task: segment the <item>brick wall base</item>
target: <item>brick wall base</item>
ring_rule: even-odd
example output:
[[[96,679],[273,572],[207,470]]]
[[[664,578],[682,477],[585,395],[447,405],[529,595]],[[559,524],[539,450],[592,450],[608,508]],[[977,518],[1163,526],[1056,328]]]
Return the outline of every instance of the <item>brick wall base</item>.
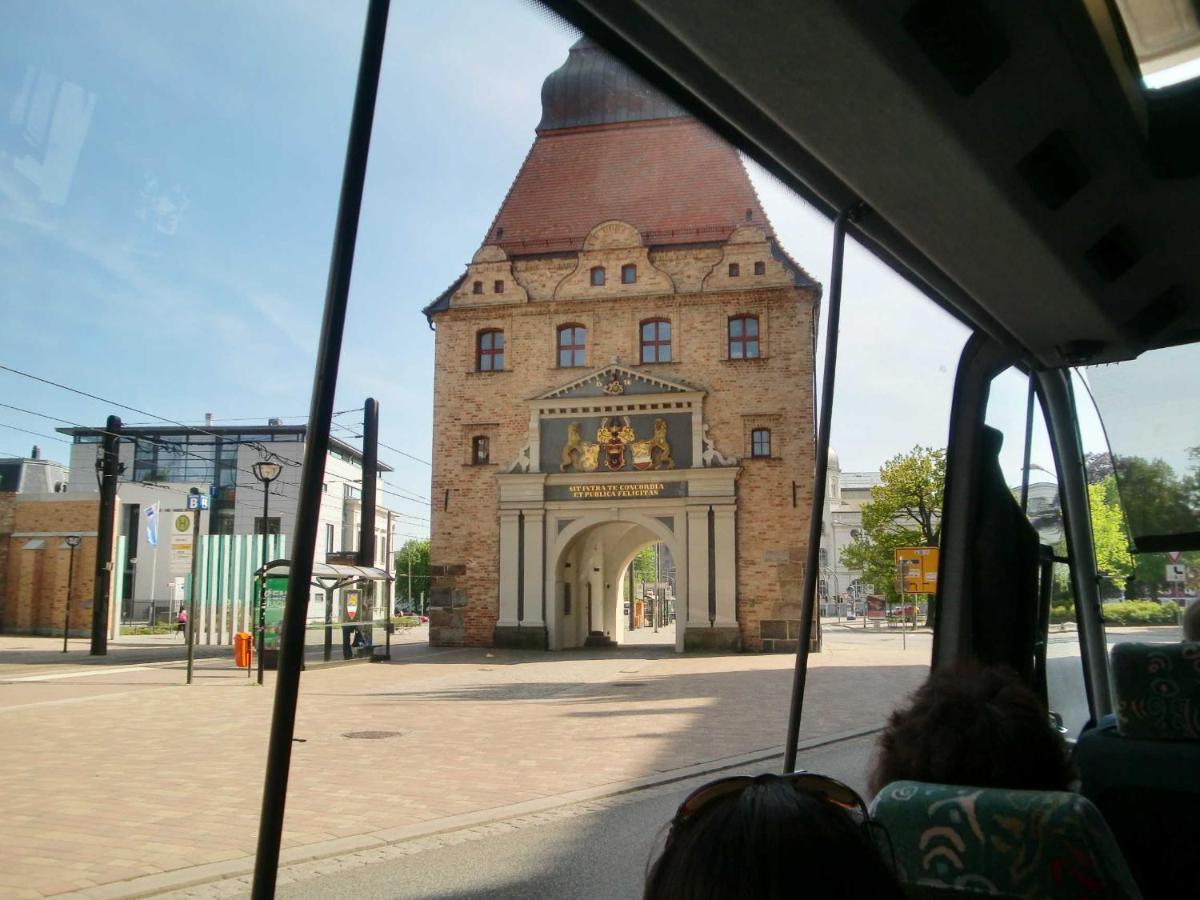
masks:
[[[684,651],[738,652],[741,648],[741,638],[740,629],[736,627],[697,627],[685,629],[684,637]]]
[[[532,650],[546,650],[548,646],[548,633],[546,628],[514,626],[496,626],[493,641],[493,646],[500,648]]]

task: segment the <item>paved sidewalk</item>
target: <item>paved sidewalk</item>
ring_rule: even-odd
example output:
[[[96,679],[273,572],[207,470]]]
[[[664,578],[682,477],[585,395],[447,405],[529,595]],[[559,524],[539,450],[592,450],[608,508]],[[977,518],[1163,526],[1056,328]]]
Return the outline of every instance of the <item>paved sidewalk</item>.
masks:
[[[659,647],[555,654],[432,648],[416,643],[394,648],[394,662],[309,670],[303,676],[284,841],[285,859],[326,856],[449,829],[523,808],[535,809],[699,769],[733,758],[774,752],[782,744],[793,663],[791,656],[680,656]],[[153,893],[243,872],[253,861],[273,680],[260,689],[222,658],[201,660],[193,687],[184,686],[181,660],[103,666],[18,664],[14,646],[0,638],[0,786],[6,809],[0,821],[0,896],[32,897],[66,893],[95,898]],[[827,636],[826,652],[814,657],[802,738],[811,739],[874,727],[925,676],[929,637],[911,634],[904,652],[897,636]],[[357,732],[387,732],[370,740],[353,735]]]

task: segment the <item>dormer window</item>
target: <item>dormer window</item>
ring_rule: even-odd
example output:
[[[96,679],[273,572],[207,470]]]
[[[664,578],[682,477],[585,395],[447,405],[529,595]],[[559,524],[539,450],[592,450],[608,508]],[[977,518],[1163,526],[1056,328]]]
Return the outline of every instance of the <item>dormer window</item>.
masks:
[[[499,294],[503,293],[504,291],[505,282],[502,280],[496,280],[494,283],[494,293]]]
[[[483,290],[483,282],[478,280],[473,282],[473,286],[472,293],[476,295],[482,295],[484,291]]]
[[[621,273],[622,283],[625,284],[634,284],[637,280],[637,268],[635,264],[627,264],[622,267]]]
[[[590,282],[591,286],[605,286],[605,269],[601,266],[591,267],[590,274]]]
[[[735,278],[740,276],[740,265],[737,263],[729,263],[728,268],[728,276],[731,278]]]

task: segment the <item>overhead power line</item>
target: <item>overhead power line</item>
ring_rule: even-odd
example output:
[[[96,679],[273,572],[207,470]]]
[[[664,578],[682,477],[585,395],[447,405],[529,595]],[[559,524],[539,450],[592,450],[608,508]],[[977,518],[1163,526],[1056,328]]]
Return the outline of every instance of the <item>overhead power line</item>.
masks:
[[[5,423],[0,422],[0,427],[7,428],[16,431],[35,436],[68,444],[72,443],[60,437],[26,429]]]

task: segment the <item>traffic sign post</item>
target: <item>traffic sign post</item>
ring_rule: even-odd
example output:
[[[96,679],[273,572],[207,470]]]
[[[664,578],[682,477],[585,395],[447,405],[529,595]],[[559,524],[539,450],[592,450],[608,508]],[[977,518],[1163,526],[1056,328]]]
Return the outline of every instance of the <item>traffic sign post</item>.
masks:
[[[187,498],[187,509],[192,511],[192,536],[189,597],[188,602],[188,619],[186,632],[187,644],[187,684],[192,684],[193,679],[195,631],[196,615],[195,617],[196,597],[198,582],[198,546],[201,511],[209,508],[209,498],[193,487]]]

